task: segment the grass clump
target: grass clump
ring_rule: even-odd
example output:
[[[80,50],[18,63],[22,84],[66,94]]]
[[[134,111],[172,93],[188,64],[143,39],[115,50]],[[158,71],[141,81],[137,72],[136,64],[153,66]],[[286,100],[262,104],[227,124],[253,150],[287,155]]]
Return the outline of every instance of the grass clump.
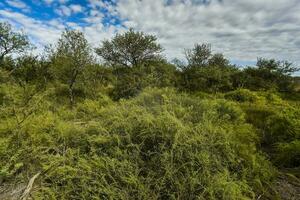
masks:
[[[299,167],[299,153],[300,151],[298,143],[300,138],[300,122],[299,118],[300,114],[300,110],[298,104],[294,102],[289,102],[282,99],[276,94],[271,94],[271,97],[269,93],[261,93],[260,95],[268,99],[266,102],[258,102],[245,104],[241,104],[242,108],[246,114],[246,121],[254,126],[260,138],[261,144],[264,151],[268,153],[271,159],[276,166],[283,167],[293,168],[294,167]]]
[[[8,137],[1,137],[1,150],[0,154],[5,156],[1,158],[1,172],[2,182],[22,181],[41,170],[42,174],[32,195],[35,199],[252,199],[266,192],[267,185],[272,180],[275,171],[264,157],[256,148],[258,138],[253,130],[252,126],[246,123],[244,113],[236,103],[220,100],[207,100],[188,96],[187,94],[180,94],[171,89],[148,89],[134,99],[113,103],[105,100],[86,101],[78,105],[73,111],[72,117],[63,115],[59,108],[51,110],[45,105],[39,107],[39,112],[27,119],[18,129],[9,127],[4,132],[11,132]],[[92,120],[81,113],[90,113],[95,110]],[[108,103],[104,107],[100,105],[104,102]]]
[[[237,89],[237,90],[229,92],[224,95],[225,98],[228,99],[239,102],[250,102],[252,103],[257,101],[261,99],[256,93],[251,91],[247,89]]]

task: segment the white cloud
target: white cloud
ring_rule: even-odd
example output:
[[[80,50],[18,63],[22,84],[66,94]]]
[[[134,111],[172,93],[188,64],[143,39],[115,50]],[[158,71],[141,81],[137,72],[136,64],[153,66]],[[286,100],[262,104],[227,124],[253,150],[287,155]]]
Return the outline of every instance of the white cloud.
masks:
[[[40,20],[32,18],[23,14],[15,12],[8,10],[0,10],[0,21],[7,21],[15,27],[22,28],[24,33],[30,36],[31,41],[39,48],[35,51],[38,53],[41,53],[45,45],[53,44],[57,41],[61,34],[65,29],[66,27],[79,30],[83,32],[88,40],[92,45],[94,47],[98,46],[102,40],[111,38],[116,32],[121,32],[125,29],[118,26],[113,26],[105,27],[101,22],[91,24],[83,27],[76,23],[72,22],[66,22],[60,19],[53,19],[49,21]]]
[[[80,5],[76,4],[72,4],[71,6],[70,4],[70,9],[71,9],[73,13],[78,13],[83,11],[85,9]]]
[[[61,27],[57,26],[59,24],[58,20],[55,25],[53,21],[49,23],[49,22],[40,21],[26,16],[26,15],[19,13],[6,10],[0,10],[0,14],[1,18],[6,20],[16,27],[21,27],[25,33],[29,35],[34,41],[35,43],[44,44],[48,44],[53,42],[57,40],[63,28],[61,25]]]
[[[99,0],[87,0],[89,1],[89,5],[92,9],[96,10],[94,9],[103,9],[107,11],[108,11],[109,16],[110,15],[117,15],[118,13],[116,11],[116,7],[114,5],[118,1],[114,0],[109,1]]]
[[[104,7],[105,4],[104,3],[102,0],[87,0],[89,1],[89,5],[93,8],[94,8],[94,9],[98,7],[99,8],[100,7]]]
[[[53,19],[49,21],[48,24],[57,29],[61,30],[65,29],[65,26],[64,26],[62,21],[57,19]]]
[[[102,23],[103,17],[104,16],[90,16],[83,19],[85,22],[92,24],[101,23]]]
[[[61,16],[68,16],[66,17],[73,15],[71,14],[76,14],[84,11],[84,8],[82,6],[75,4],[73,4],[68,6],[64,5],[61,5],[59,8],[55,9],[55,12]]]
[[[210,4],[202,5],[203,0],[114,0],[110,1],[98,0],[88,0],[89,4],[85,7],[75,4],[70,5],[71,1],[65,0],[42,0],[52,5],[56,11],[61,17],[48,21],[40,20],[32,18],[23,14],[6,10],[0,10],[0,20],[8,19],[15,24],[19,24],[33,38],[40,44],[45,44],[52,43],[59,37],[62,30],[66,27],[78,29],[84,32],[90,42],[94,45],[98,45],[101,40],[110,38],[117,32],[122,32],[127,28],[132,27],[138,30],[157,35],[159,41],[165,49],[166,56],[170,59],[176,57],[183,58],[183,49],[193,47],[194,43],[211,43],[214,51],[223,53],[230,59],[242,62],[250,62],[255,61],[258,56],[280,59],[286,59],[300,64],[300,19],[300,0],[294,0],[212,0]],[[103,21],[112,21],[112,17],[120,18],[125,28],[119,25],[111,25],[105,26]],[[82,13],[85,15],[76,22],[69,22],[67,17],[77,13]],[[19,0],[7,0],[10,1],[21,1]],[[82,25],[85,21],[88,24]]]
[[[9,5],[13,7],[21,9],[23,12],[29,12],[30,10],[30,8],[27,4],[20,0],[6,0],[5,2]]]
[[[163,0],[120,0],[117,4],[117,11],[122,19],[126,20],[126,26],[135,28],[149,33],[153,33],[157,35],[161,44],[165,47],[167,56],[170,58],[183,56],[182,52],[184,48],[191,48],[195,42],[201,43],[206,42],[211,43],[214,50],[222,52],[231,59],[245,61],[255,61],[257,56],[272,57],[280,59],[289,59],[300,63],[300,41],[299,37],[300,31],[300,0],[241,0],[231,0],[213,1],[208,5],[204,5],[195,0],[175,0],[171,1]]]
[[[93,24],[102,23],[103,17],[104,19],[104,14],[100,11],[95,9],[91,9],[88,14],[88,16],[83,18],[83,22],[84,21],[88,23]]]
[[[62,6],[58,7],[60,8],[55,9],[55,11],[58,15],[63,16],[70,16],[72,14],[72,10],[68,7],[64,5]]]
[[[48,5],[50,5],[55,2],[58,2],[60,4],[64,4],[70,1],[68,0],[43,0],[45,4],[46,3]]]

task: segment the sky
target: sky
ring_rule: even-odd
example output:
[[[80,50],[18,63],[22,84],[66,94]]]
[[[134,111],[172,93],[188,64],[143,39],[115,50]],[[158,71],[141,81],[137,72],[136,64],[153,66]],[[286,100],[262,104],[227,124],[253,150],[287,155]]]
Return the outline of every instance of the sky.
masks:
[[[157,36],[159,42],[165,50],[164,54],[170,61],[174,58],[183,59],[185,48],[192,48],[195,43],[211,43],[213,52],[222,53],[234,63],[242,65],[251,65],[255,63],[258,57],[274,58],[281,60],[288,60],[300,65],[300,0],[0,0],[0,21],[9,21],[16,30],[21,30],[29,36],[39,51],[45,45],[53,43],[59,38],[62,31],[66,28],[77,29],[85,33],[87,39],[94,47],[98,46],[103,40],[112,38],[117,33],[121,33],[130,28]]]

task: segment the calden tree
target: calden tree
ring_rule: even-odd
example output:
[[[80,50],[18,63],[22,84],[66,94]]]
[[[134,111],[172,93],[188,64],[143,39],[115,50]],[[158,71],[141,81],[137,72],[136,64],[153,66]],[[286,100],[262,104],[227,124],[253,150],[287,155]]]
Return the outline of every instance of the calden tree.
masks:
[[[50,58],[53,65],[53,72],[54,78],[60,81],[64,84],[67,84],[69,92],[69,98],[71,107],[74,103],[75,99],[74,88],[83,72],[84,69],[93,62],[93,58],[92,53],[90,46],[83,33],[79,31],[75,30],[65,30],[62,34],[59,40],[56,45],[51,51]]]
[[[111,40],[107,40],[103,41],[99,48],[96,48],[96,53],[110,66],[114,68],[113,72],[116,77],[116,81],[115,86],[113,90],[112,95],[114,99],[127,98],[137,95],[143,88],[150,85],[149,80],[149,75],[154,75],[151,71],[153,65],[158,66],[158,64],[162,59],[160,54],[162,51],[162,47],[157,43],[157,39],[155,35],[146,34],[142,32],[137,32],[130,28],[127,32],[120,34],[116,34]]]
[[[16,32],[13,31],[10,24],[5,22],[0,22],[0,65],[6,56],[13,53],[18,53],[22,52],[28,48],[30,46],[28,38],[25,34]]]
[[[186,49],[185,52],[187,63],[186,65],[180,64],[181,71],[182,77],[182,85],[185,90],[192,91],[205,91],[214,92],[227,91],[232,88],[232,83],[231,78],[237,69],[236,70],[235,66],[230,64],[229,59],[225,58],[223,54],[217,53],[213,54],[211,50],[211,44],[195,44],[192,49]]]
[[[130,30],[122,34],[117,34],[111,41],[107,40],[103,41],[100,47],[96,49],[96,53],[104,59],[108,63],[112,65],[130,67],[135,67],[150,61],[156,60],[156,59],[160,58],[160,54],[162,51],[162,47],[156,42],[157,40],[156,36],[144,34],[143,32],[135,32],[132,28]]]
[[[212,55],[211,49],[211,45],[209,44],[196,44],[195,43],[194,48],[185,50],[185,56],[189,67],[198,67],[207,66],[209,62],[209,59]]]

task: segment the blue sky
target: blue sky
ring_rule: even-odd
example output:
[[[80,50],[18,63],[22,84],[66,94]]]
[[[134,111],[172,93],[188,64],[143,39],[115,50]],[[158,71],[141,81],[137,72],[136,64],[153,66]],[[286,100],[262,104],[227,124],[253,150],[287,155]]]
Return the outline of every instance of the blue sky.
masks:
[[[192,47],[194,43],[211,43],[214,52],[221,52],[234,63],[245,65],[255,63],[257,57],[265,57],[291,61],[300,65],[300,0],[294,0],[177,0],[0,0],[0,21],[9,21],[15,29],[21,30],[26,33],[37,47],[38,51],[45,45],[55,42],[59,37],[62,30],[69,28],[81,30],[93,46],[99,45],[102,40],[111,38],[114,34],[123,32],[131,27],[144,32],[157,35],[159,41],[165,49],[164,53],[167,58],[183,58],[184,49]]]

